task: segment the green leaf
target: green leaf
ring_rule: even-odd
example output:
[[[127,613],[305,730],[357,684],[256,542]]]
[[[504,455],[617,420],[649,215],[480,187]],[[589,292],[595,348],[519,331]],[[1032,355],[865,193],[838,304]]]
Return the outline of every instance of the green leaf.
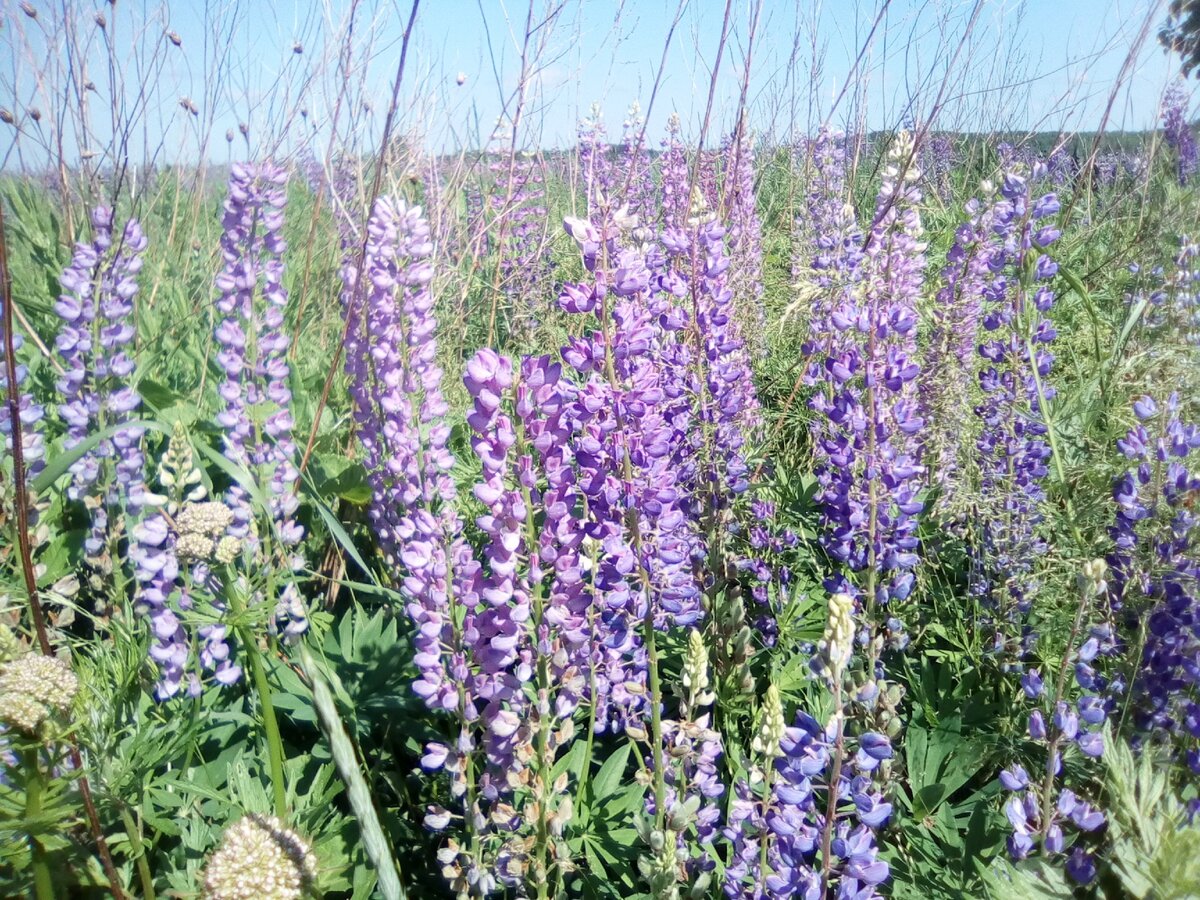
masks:
[[[593,798],[597,801],[602,801],[610,797],[616,790],[621,783],[632,747],[632,743],[626,743],[612,752],[590,783]]]

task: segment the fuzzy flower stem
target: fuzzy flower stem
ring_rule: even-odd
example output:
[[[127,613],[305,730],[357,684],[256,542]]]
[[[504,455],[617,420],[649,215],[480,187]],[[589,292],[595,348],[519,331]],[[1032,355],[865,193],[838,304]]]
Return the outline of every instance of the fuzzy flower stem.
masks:
[[[43,807],[42,799],[46,789],[45,776],[40,767],[37,750],[25,754],[26,779],[25,790],[26,798],[24,814],[27,821],[34,821],[42,815]],[[40,840],[30,834],[30,846],[32,861],[34,888],[34,897],[38,900],[52,900],[56,897],[47,853]]]
[[[261,707],[265,734],[267,740],[268,762],[272,788],[275,814],[282,821],[288,821],[283,746],[272,698],[272,692],[264,663],[255,636],[244,622],[246,611],[245,603],[232,571],[226,571],[225,581],[230,587],[228,594],[232,616],[236,624],[242,650],[248,659],[252,676]]]
[[[138,874],[144,900],[156,900],[153,878],[149,865],[139,829],[127,806],[122,803],[120,807],[120,815],[122,824],[130,843],[130,850],[133,857]]]

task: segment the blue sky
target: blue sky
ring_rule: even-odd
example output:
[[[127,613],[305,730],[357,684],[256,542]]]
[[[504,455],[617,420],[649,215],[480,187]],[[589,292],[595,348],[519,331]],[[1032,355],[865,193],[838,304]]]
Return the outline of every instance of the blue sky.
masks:
[[[1175,65],[1152,40],[1165,4],[1148,0],[987,0],[947,77],[976,0],[892,0],[871,42],[866,39],[882,0],[764,0],[753,47],[748,96],[752,127],[774,140],[805,132],[828,118],[841,127],[887,127],[931,115],[934,97],[943,92],[934,127],[957,129],[1090,130],[1099,124],[1130,47],[1153,8],[1151,35],[1114,100],[1109,128],[1142,129],[1156,124],[1160,96]],[[343,92],[337,58],[344,45],[351,0],[230,0],[162,5],[131,2],[76,5],[76,46],[97,89],[89,94],[90,133],[64,127],[66,148],[110,145],[113,94],[138,111],[128,154],[165,161],[290,152],[307,143],[323,154],[333,110],[341,101],[342,143],[367,147],[380,133],[409,0],[361,0],[354,20],[352,90]],[[678,0],[561,0],[557,16],[542,30],[518,143],[557,148],[572,142],[578,120],[599,102],[612,139],[617,139],[630,102],[646,106]],[[528,6],[520,0],[422,0],[403,86],[399,129],[432,149],[449,150],[484,144],[518,84],[520,46]],[[699,133],[725,0],[684,0],[647,132],[657,141],[673,111],[680,116],[687,136]],[[51,70],[63,67],[62,40],[48,5],[36,21],[5,0],[6,27],[0,34],[0,105],[15,111],[53,108],[65,80]],[[731,126],[737,106],[754,0],[733,0],[731,33],[720,68],[710,138]],[[37,165],[37,126],[26,119],[19,161]],[[13,167],[12,130],[0,130],[0,158]],[[96,8],[116,17],[101,34],[90,18]],[[180,104],[187,96],[201,114],[192,117]],[[181,48],[163,42],[168,30],[180,36]],[[111,79],[105,33],[115,49]],[[535,0],[535,20],[552,4]],[[236,133],[241,122],[249,124],[249,142]],[[44,115],[40,134],[45,142],[50,118]],[[235,143],[226,147],[226,129],[235,131]]]

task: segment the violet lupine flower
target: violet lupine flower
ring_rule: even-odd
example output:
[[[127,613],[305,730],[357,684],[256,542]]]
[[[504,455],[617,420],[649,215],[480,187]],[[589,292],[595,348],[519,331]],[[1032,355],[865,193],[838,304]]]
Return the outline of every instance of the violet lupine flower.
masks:
[[[1021,679],[1022,689],[1033,707],[1027,728],[1031,740],[1044,747],[1045,759],[1041,772],[1031,777],[1019,763],[1001,772],[999,779],[1001,786],[1014,795],[1005,803],[1005,811],[1013,831],[1008,841],[1009,854],[1015,859],[1025,859],[1039,844],[1044,855],[1054,858],[1064,851],[1066,830],[1072,827],[1082,833],[1093,832],[1104,824],[1104,815],[1069,788],[1058,783],[1063,774],[1063,754],[1073,744],[1084,757],[1095,759],[1103,754],[1103,731],[1111,704],[1103,695],[1108,687],[1105,678],[1092,665],[1098,655],[1111,655],[1116,649],[1112,627],[1103,621],[1084,632],[1082,625],[1094,615],[1107,590],[1105,561],[1099,559],[1085,564],[1077,582],[1079,606],[1059,677],[1048,692],[1038,669],[1029,669]],[[1065,678],[1066,667],[1073,662],[1077,691],[1069,691]],[[1067,869],[1074,878],[1085,870],[1076,861]]]
[[[515,327],[526,332],[538,324],[541,311],[537,301],[546,293],[553,271],[553,266],[547,233],[547,211],[544,204],[543,177],[539,161],[528,153],[505,148],[490,165],[495,176],[488,205],[489,222],[488,233],[498,257],[498,288],[509,300],[513,310]]]
[[[1052,323],[1043,317],[1055,300],[1048,283],[1058,266],[1041,250],[1056,241],[1060,231],[1049,221],[1060,209],[1054,193],[1033,200],[1026,179],[1012,172],[1004,177],[992,214],[993,280],[984,290],[983,330],[987,333],[977,349],[983,361],[978,378],[984,397],[974,411],[983,426],[976,444],[981,475],[982,531],[973,566],[972,589],[996,615],[995,649],[1010,663],[1022,656],[1033,637],[1026,629],[1019,637],[1012,632],[1029,610],[1036,585],[1032,567],[1046,546],[1038,534],[1050,451],[1040,405],[1053,399],[1054,389],[1047,381],[1054,359],[1047,347],[1057,335]]]
[[[907,599],[912,589],[917,558],[916,517],[924,507],[919,495],[921,474],[919,434],[923,426],[916,397],[916,302],[920,294],[925,259],[920,218],[915,205],[921,198],[915,184],[917,173],[910,163],[912,143],[903,134],[893,149],[880,191],[860,290],[843,293],[832,309],[829,322],[834,334],[823,360],[827,389],[816,393],[809,404],[824,420],[818,430],[821,454],[817,474],[823,523],[822,543],[831,555],[851,572],[872,571],[876,591],[870,601],[881,606]],[[859,589],[840,575],[830,578],[829,591],[857,595]]]
[[[1061,189],[1069,189],[1073,184],[1078,173],[1078,164],[1074,156],[1066,147],[1066,140],[1060,136],[1059,140],[1049,154],[1045,162],[1045,177],[1053,187]]]
[[[644,143],[645,118],[641,113],[640,105],[635,101],[630,107],[624,122],[620,161],[613,175],[618,193],[613,204],[619,208],[625,208],[630,215],[637,216],[640,224],[652,227],[658,215],[658,205],[653,177],[650,154]]]
[[[800,236],[812,242],[794,247],[797,289],[809,306],[807,336],[801,348],[806,355],[815,358],[806,371],[805,382],[810,386],[824,382],[825,376],[823,357],[833,355],[835,344],[842,343],[840,331],[832,326],[830,318],[834,306],[860,277],[863,237],[850,202],[846,176],[846,138],[823,127],[811,146],[811,172],[806,199],[806,216]]]
[[[598,217],[602,211],[609,214],[617,208],[613,205],[615,184],[619,179],[609,159],[609,145],[601,111],[598,104],[593,104],[588,117],[580,121],[578,128],[578,156],[586,209],[589,218]]]
[[[595,314],[603,326],[585,337],[575,337],[562,353],[566,362],[587,379],[578,389],[572,414],[580,423],[574,450],[587,511],[587,535],[601,550],[593,577],[600,612],[593,642],[602,657],[594,662],[598,685],[596,729],[620,729],[640,718],[645,701],[646,660],[638,629],[647,618],[658,628],[694,624],[702,615],[699,593],[692,579],[689,524],[682,508],[684,499],[672,463],[673,448],[682,437],[679,413],[669,420],[662,411],[665,392],[662,374],[652,353],[657,321],[647,307],[651,278],[642,256],[636,250],[617,251],[615,226],[602,231],[587,221],[567,219],[566,228],[579,245],[594,282],[565,286],[559,303],[568,311]]]
[[[729,224],[728,237],[730,264],[728,282],[733,291],[733,307],[742,335],[751,335],[753,352],[761,356],[765,349],[766,315],[764,304],[762,226],[758,213],[754,186],[755,160],[752,136],[746,133],[743,122],[727,140],[723,149],[728,167],[725,176],[723,209],[727,211]]]
[[[894,753],[886,736],[874,733],[861,735],[855,753],[848,747],[841,750],[848,761],[839,774],[837,786],[830,786],[839,730],[835,719],[825,728],[805,712],[799,712],[794,726],[786,729],[774,767],[770,796],[764,803],[756,802],[744,784],[739,785],[725,833],[733,845],[733,859],[726,869],[725,897],[750,900],[798,897],[814,900],[827,896],[873,898],[881,896],[877,890],[890,876],[889,864],[879,858],[874,832],[889,820],[893,808],[872,785],[870,773]],[[832,826],[829,860],[821,858],[830,789],[837,793],[837,820]],[[761,841],[767,841],[767,871],[761,871]]]
[[[21,428],[21,443],[27,488],[31,486],[33,479],[45,468],[45,446],[41,423],[44,418],[44,409],[28,391],[21,389],[28,377],[28,368],[18,361],[15,365],[18,415]],[[11,460],[14,448],[14,430],[7,403],[0,413],[0,435],[4,436],[5,460]],[[3,386],[3,396],[7,399],[9,388],[6,366],[6,343],[2,316],[0,319],[0,382]],[[4,472],[2,499],[15,502],[15,494],[12,490],[12,473],[10,467],[6,465]],[[12,340],[14,352],[19,351],[25,341],[20,334],[13,333]],[[2,509],[5,514],[15,514],[15,509]],[[34,498],[31,490],[26,494],[31,504]],[[33,512],[31,508],[31,526],[33,523]]]
[[[1188,120],[1188,96],[1182,81],[1175,81],[1164,95],[1162,110],[1164,136],[1169,147],[1176,153],[1176,173],[1180,186],[1186,186],[1191,178],[1200,168],[1200,150],[1197,145],[1196,137]]]
[[[454,638],[450,596],[467,610],[469,626],[474,612],[474,563],[460,535],[463,526],[454,507],[456,489],[451,473],[454,461],[447,447],[451,430],[445,419],[448,408],[441,391],[442,371],[437,363],[436,320],[433,313],[430,229],[419,208],[385,197],[378,199],[369,223],[364,272],[367,281],[354,304],[356,268],[348,263],[343,268],[345,307],[353,317],[347,330],[346,367],[363,460],[373,492],[367,516],[387,562],[401,573],[400,589],[415,627],[416,664],[420,675],[414,689],[432,709],[459,710],[458,684],[466,681],[467,663],[460,641]]]
[[[506,773],[514,768],[521,721],[526,716],[524,687],[533,675],[528,630],[532,614],[528,573],[518,571],[520,560],[530,552],[525,545],[525,524],[530,515],[519,487],[507,477],[512,466],[510,451],[517,439],[512,421],[502,407],[515,379],[511,361],[489,349],[479,350],[467,363],[464,381],[474,405],[467,421],[474,433],[470,443],[483,468],[473,492],[483,505],[487,512],[475,520],[485,537],[484,562],[477,585],[481,603],[469,636],[478,670],[471,691],[485,705],[480,719],[485,731],[488,761],[495,773]]]
[[[700,462],[691,494],[710,498],[701,502],[710,514],[728,506],[731,499],[749,488],[748,469],[744,456],[746,440],[761,424],[761,411],[748,358],[733,307],[733,292],[730,284],[731,260],[724,247],[725,229],[712,218],[693,222],[685,233],[672,228],[663,233],[662,244],[671,273],[692,301],[692,316],[699,342],[697,361],[703,378],[704,399],[695,414],[707,431],[707,445],[701,448],[706,457]]]
[[[584,523],[580,515],[583,498],[570,452],[575,428],[571,415],[576,389],[563,375],[563,365],[543,356],[523,359],[514,407],[526,444],[526,454],[519,462],[517,474],[523,484],[528,482],[533,503],[544,512],[536,547],[528,555],[528,577],[531,583],[546,585],[543,618],[535,639],[538,652],[547,654],[554,691],[553,712],[557,718],[569,718],[584,697],[586,678],[590,669],[589,618],[593,600],[586,584],[582,550],[585,539]]]
[[[1149,352],[1154,353],[1160,344],[1174,344],[1180,339],[1194,347],[1200,348],[1200,243],[1186,235],[1180,237],[1179,250],[1167,271],[1156,269],[1153,276],[1161,279],[1157,287],[1147,296],[1150,306],[1146,313],[1145,321],[1153,336]]]
[[[1200,449],[1200,427],[1180,421],[1180,399],[1173,393],[1164,404],[1146,396],[1133,403],[1137,422],[1116,445],[1130,463],[1130,469],[1116,480],[1112,493],[1118,509],[1111,533],[1116,547],[1109,559],[1113,573],[1110,599],[1120,611],[1128,631],[1135,636],[1144,621],[1144,639],[1139,670],[1133,673],[1132,693],[1129,698],[1134,725],[1141,733],[1174,737],[1193,769],[1200,772],[1200,758],[1195,749],[1200,733],[1200,604],[1197,600],[1200,583],[1200,555],[1196,551],[1196,539],[1200,534],[1200,521],[1189,502],[1200,490],[1200,473],[1188,461],[1193,450]]]
[[[683,228],[689,216],[691,201],[689,193],[689,173],[687,149],[680,136],[680,121],[677,114],[672,114],[668,121],[667,137],[663,140],[663,150],[660,157],[661,209],[660,222],[663,228]]]
[[[225,432],[225,456],[254,475],[267,489],[270,517],[278,543],[285,548],[295,547],[303,538],[303,530],[294,518],[298,505],[295,487],[299,477],[294,461],[293,421],[290,410],[289,367],[286,356],[289,340],[283,323],[287,297],[283,284],[283,210],[286,199],[287,171],[270,163],[233,166],[224,211],[221,244],[223,267],[215,280],[219,295],[215,305],[222,317],[216,328],[217,359],[226,375],[218,390],[225,406],[216,419]],[[258,545],[249,498],[244,488],[236,484],[229,489],[226,499],[236,518],[232,534],[243,539],[253,551]],[[264,304],[255,299],[260,290]]]
[[[927,435],[927,456],[934,460],[929,468],[935,487],[939,488],[938,509],[952,514],[957,497],[959,465],[970,442],[966,440],[977,357],[976,350],[980,316],[985,296],[996,289],[994,265],[1005,265],[1004,249],[993,244],[993,226],[997,211],[994,198],[986,195],[983,199],[973,198],[965,205],[969,218],[956,229],[954,242],[947,254],[947,264],[942,271],[942,285],[938,291],[920,391],[923,409],[930,425]]]
[[[99,206],[92,212],[93,241],[77,244],[72,260],[59,279],[64,290],[54,308],[64,323],[55,341],[65,371],[57,384],[64,401],[58,409],[67,426],[64,448],[72,449],[95,431],[131,420],[141,401],[129,381],[136,366],[126,351],[136,335],[131,319],[143,252],[148,242],[136,220],[129,220],[118,238],[113,235],[113,210]],[[85,502],[91,515],[90,532],[84,543],[88,557],[99,557],[109,539],[109,513],[121,511],[135,519],[145,502],[141,429],[132,426],[123,429],[72,464],[68,497]],[[113,472],[104,471],[111,460]]]
[[[219,542],[232,515],[222,503],[202,503],[206,494],[199,470],[195,468],[190,444],[185,430],[178,424],[159,465],[159,480],[164,490],[163,505],[176,518],[173,525],[161,509],[154,509],[132,528],[129,550],[136,586],[134,598],[137,611],[148,619],[152,638],[149,654],[158,671],[155,698],[163,702],[176,695],[185,684],[188,696],[197,697],[203,690],[200,676],[208,676],[223,687],[237,683],[242,670],[232,657],[232,649],[226,638],[228,627],[220,621],[206,622],[195,630],[194,642],[185,629],[185,618],[194,610],[196,594],[208,594],[215,613],[225,612],[220,597],[223,586],[212,573],[208,560],[193,557],[190,582],[181,575],[181,541],[218,557]],[[195,641],[199,666],[190,664]]]
[[[931,134],[921,147],[920,158],[920,167],[932,193],[945,202],[949,200],[951,192],[950,174],[954,166],[955,158],[952,136],[946,134]]]

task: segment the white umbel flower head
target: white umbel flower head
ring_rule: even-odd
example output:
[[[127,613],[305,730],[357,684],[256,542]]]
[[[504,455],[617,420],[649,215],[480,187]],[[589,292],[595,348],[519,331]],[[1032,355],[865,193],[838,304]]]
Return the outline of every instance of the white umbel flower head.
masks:
[[[78,689],[78,680],[68,664],[57,658],[34,653],[29,653],[2,665],[0,669],[0,719],[29,735],[36,735],[45,721],[51,716],[68,714]]]
[[[299,900],[315,890],[317,861],[308,844],[294,832],[285,828],[277,818],[248,814],[227,830],[217,850],[212,854],[204,871],[201,897],[205,900]]]
[[[201,535],[214,539],[219,538],[233,522],[233,512],[221,501],[207,501],[185,505],[175,521],[180,535],[191,534]]]

